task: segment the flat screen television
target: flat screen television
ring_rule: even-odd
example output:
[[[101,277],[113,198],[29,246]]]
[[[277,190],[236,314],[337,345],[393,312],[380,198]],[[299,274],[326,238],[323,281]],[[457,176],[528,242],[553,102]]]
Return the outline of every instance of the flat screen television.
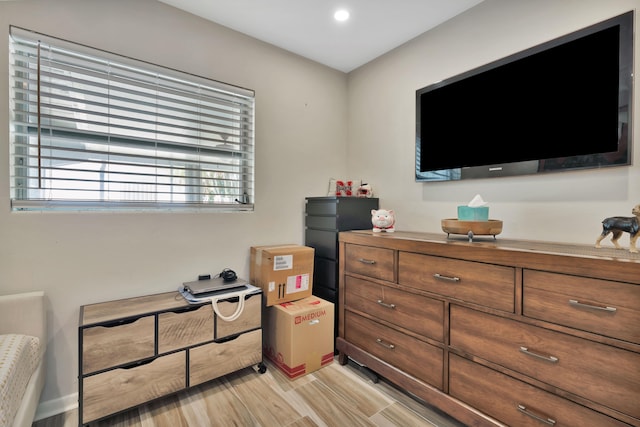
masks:
[[[444,181],[530,174],[625,165],[631,164],[633,48],[633,11],[610,19],[423,88],[416,91],[416,181]]]

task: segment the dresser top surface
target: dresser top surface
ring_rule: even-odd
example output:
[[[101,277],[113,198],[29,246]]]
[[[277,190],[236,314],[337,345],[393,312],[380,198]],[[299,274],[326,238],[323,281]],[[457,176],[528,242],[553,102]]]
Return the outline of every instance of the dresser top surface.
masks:
[[[107,322],[124,318],[148,314],[160,311],[171,310],[188,307],[190,305],[178,291],[170,292],[123,299],[90,304],[81,306],[80,315],[80,326],[84,326],[102,322]]]
[[[375,233],[370,230],[360,230],[352,232],[359,235],[365,235],[385,239],[410,240],[418,242],[435,243],[468,247],[477,247],[506,250],[541,252],[560,255],[567,255],[600,258],[613,258],[640,263],[640,253],[630,253],[627,247],[623,250],[605,246],[601,248],[582,244],[561,243],[530,240],[503,239],[498,236],[474,236],[473,241],[469,243],[469,238],[465,235],[449,235],[442,233],[399,231],[392,233]],[[606,240],[602,245],[607,245]],[[620,243],[624,244],[622,239]]]
[[[620,249],[605,246],[598,248],[587,245],[549,242],[528,240],[503,239],[498,236],[474,236],[472,243],[467,236],[438,233],[398,231],[391,233],[375,233],[370,230],[340,232],[339,240],[343,242],[367,245],[382,246],[392,249],[429,253],[484,262],[494,262],[500,264],[545,269],[550,266],[558,267],[562,271],[572,274],[585,274],[584,270],[590,270],[589,275],[616,280],[622,280],[640,284],[640,253],[629,253],[628,248]],[[625,242],[621,239],[623,247]]]

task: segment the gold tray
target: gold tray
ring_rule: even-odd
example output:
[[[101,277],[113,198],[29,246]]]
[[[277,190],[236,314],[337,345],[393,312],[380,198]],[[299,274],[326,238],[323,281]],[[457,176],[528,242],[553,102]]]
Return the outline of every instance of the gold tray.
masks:
[[[502,232],[503,222],[500,220],[490,219],[487,221],[463,221],[456,219],[443,219],[441,222],[441,226],[443,231],[449,234],[462,234],[467,235],[471,238],[475,235],[493,235],[494,237]]]

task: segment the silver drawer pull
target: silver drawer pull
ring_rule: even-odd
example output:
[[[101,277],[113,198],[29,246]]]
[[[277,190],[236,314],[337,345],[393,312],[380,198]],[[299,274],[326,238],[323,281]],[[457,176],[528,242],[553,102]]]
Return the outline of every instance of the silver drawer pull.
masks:
[[[377,303],[383,306],[391,309],[395,309],[396,307],[396,305],[395,304],[391,304],[385,303],[381,300],[377,300]]]
[[[556,424],[556,421],[550,418],[545,418],[542,416],[537,415],[532,412],[527,408],[523,405],[519,404],[517,406],[518,411],[532,418],[545,424],[550,425],[552,426]]]
[[[462,279],[458,278],[460,277],[456,277],[444,276],[438,273],[436,273],[432,276],[435,277],[437,279],[445,280],[449,281],[458,282]]]
[[[588,308],[589,309],[600,310],[610,312],[615,312],[618,310],[614,307],[605,306],[601,306],[595,305],[582,303],[576,300],[569,299],[569,304],[576,307]]]
[[[557,358],[558,357],[541,355],[531,351],[526,347],[521,346],[520,348],[520,352],[534,357],[539,358],[552,363],[556,363],[560,360]]]
[[[359,258],[358,261],[365,264],[369,264],[372,265],[376,263],[376,261],[374,260],[369,260],[361,258]]]
[[[395,345],[391,344],[389,344],[385,343],[382,339],[378,338],[377,340],[376,338],[376,342],[386,348],[391,349],[395,349]]]

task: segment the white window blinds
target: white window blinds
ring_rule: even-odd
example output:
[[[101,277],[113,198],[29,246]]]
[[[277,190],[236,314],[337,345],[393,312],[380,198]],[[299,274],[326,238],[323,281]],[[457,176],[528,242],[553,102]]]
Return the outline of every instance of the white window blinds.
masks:
[[[87,209],[108,210],[114,209],[209,208],[224,210],[253,210],[254,188],[254,92],[248,90],[141,62],[12,27],[10,41],[11,117],[11,201],[13,210]]]

